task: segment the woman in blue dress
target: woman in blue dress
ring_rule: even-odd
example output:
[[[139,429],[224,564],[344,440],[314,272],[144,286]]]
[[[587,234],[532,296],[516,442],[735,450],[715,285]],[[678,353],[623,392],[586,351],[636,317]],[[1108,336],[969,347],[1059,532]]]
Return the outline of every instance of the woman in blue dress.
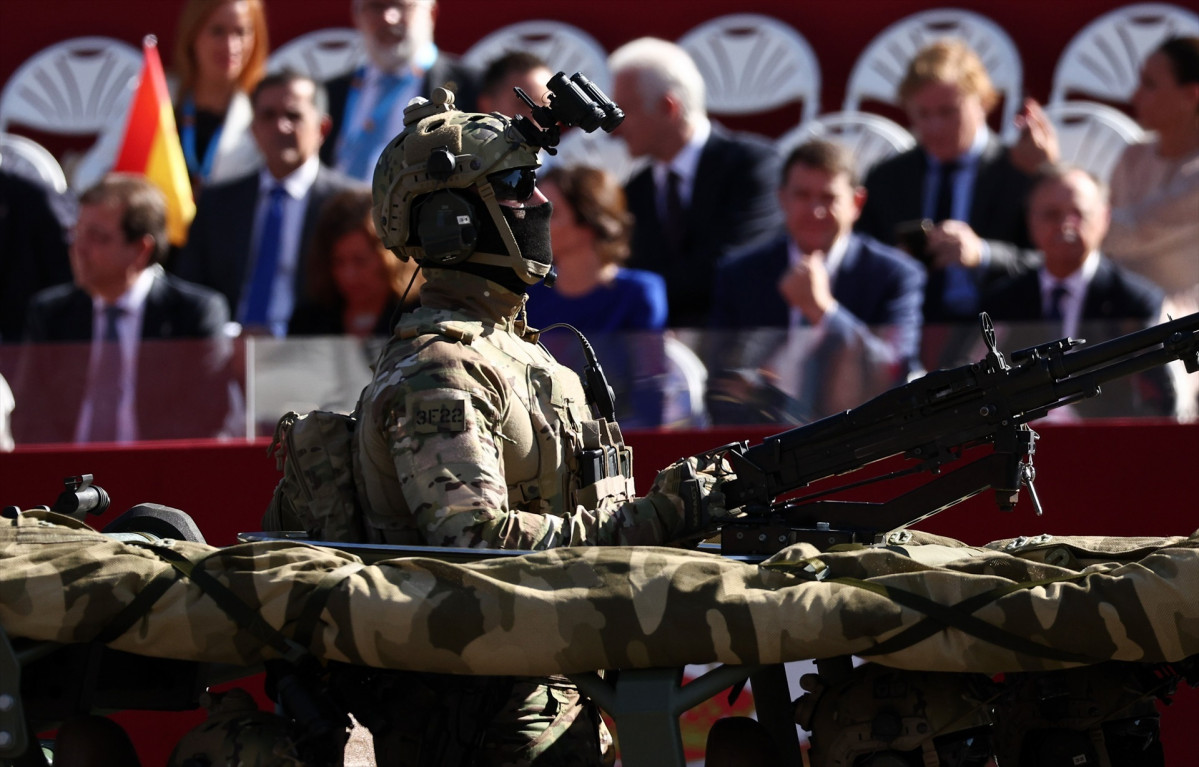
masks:
[[[558,323],[567,323],[587,335],[617,395],[617,416],[625,428],[661,426],[665,394],[664,332],[667,314],[665,282],[659,274],[622,266],[628,255],[632,218],[627,209],[623,189],[615,177],[598,168],[583,166],[555,166],[538,180],[538,186],[554,206],[550,227],[557,279],[553,287],[537,284],[528,289],[528,315],[531,326],[545,328]],[[583,363],[579,345],[570,331],[554,330],[543,335],[543,341],[559,359],[579,370]]]

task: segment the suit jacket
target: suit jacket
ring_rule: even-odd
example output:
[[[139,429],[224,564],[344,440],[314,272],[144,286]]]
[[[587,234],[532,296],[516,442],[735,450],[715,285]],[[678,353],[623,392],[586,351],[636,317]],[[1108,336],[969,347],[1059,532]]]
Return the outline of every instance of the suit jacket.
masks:
[[[1087,287],[1079,320],[1079,336],[1094,344],[1156,324],[1161,318],[1163,291],[1153,283],[1101,256],[1096,271]],[[1176,394],[1165,368],[1158,367],[1132,378],[1120,379],[1104,384],[1102,396],[1079,403],[1075,409],[1082,414],[1090,416],[1167,415],[1174,413]],[[983,295],[982,308],[1000,323],[1042,323],[1045,319],[1038,270],[1033,269],[995,285]],[[1041,324],[1008,328],[1010,335],[1004,345],[1012,349],[1027,348],[1060,337],[1060,331]]]
[[[29,300],[39,290],[71,280],[63,205],[55,193],[31,181],[0,168],[0,342],[16,342],[22,339]]]
[[[230,313],[220,293],[179,279],[153,267],[157,272],[145,301],[141,337],[144,342],[139,346],[135,401],[139,439],[217,437],[229,412],[229,366],[232,345],[222,334]],[[86,395],[89,357],[93,330],[93,306],[91,296],[71,283],[43,290],[32,299],[27,324],[27,344],[22,351],[13,422],[14,436],[19,443],[73,442],[81,405]],[[62,342],[75,342],[65,349]]]
[[[666,279],[669,317],[668,324],[673,327],[704,327],[711,309],[712,283],[716,263],[723,254],[759,241],[773,233],[782,220],[776,196],[780,158],[771,145],[755,136],[730,133],[713,123],[711,136],[701,151],[689,205],[684,217],[686,230],[681,254],[671,254],[658,213],[652,168],[646,167],[626,184],[628,207],[635,218],[628,266],[656,271]]]
[[[439,52],[434,64],[427,72],[418,95],[428,98],[432,90],[437,87],[446,87],[455,92],[455,105],[462,111],[475,111],[480,82],[480,74],[454,56]],[[346,106],[352,85],[359,74],[354,72],[327,81],[324,85],[327,92],[332,126],[320,150],[321,162],[331,167],[336,165],[335,151],[340,134],[346,118]],[[407,105],[399,105],[401,109]]]
[[[991,135],[979,159],[968,222],[979,237],[986,241],[990,251],[989,266],[975,277],[982,293],[992,283],[1031,267],[1025,248],[1030,246],[1024,203],[1033,181],[1011,163],[1008,152],[996,136]],[[927,155],[919,146],[883,161],[870,170],[865,181],[867,199],[855,228],[885,243],[898,244],[896,229],[900,223],[922,219],[925,180],[928,170]],[[924,312],[925,322],[941,322],[962,319],[949,312],[943,305],[944,273],[941,269],[930,272],[927,285]]]
[[[801,421],[854,406],[906,378],[916,365],[921,332],[921,305],[926,270],[905,253],[865,236],[852,234],[833,279],[833,295],[841,307],[825,318],[814,346],[803,356],[802,389],[792,410],[802,411]],[[729,256],[718,265],[714,288],[714,304],[710,322],[709,368],[714,372],[730,368],[756,368],[787,344],[792,311],[776,287],[789,265],[788,236],[784,233],[761,245]],[[713,418],[722,420],[714,407]]]
[[[232,313],[236,314],[253,265],[253,229],[259,194],[259,174],[255,172],[232,181],[207,187],[198,202],[196,216],[190,228],[187,244],[170,262],[171,271],[184,279],[212,288],[223,294]],[[312,237],[322,204],[331,196],[346,189],[362,187],[360,183],[322,165],[309,192],[301,233],[301,249],[295,275],[295,295],[298,302],[307,292],[307,264]]]
[[[1090,323],[1135,320],[1145,324],[1152,324],[1160,318],[1163,295],[1162,290],[1146,279],[1123,268],[1101,255],[1096,271],[1087,287],[1079,322]],[[983,307],[996,321],[1039,321],[1045,319],[1038,270],[1030,270],[1003,281],[984,294]]]

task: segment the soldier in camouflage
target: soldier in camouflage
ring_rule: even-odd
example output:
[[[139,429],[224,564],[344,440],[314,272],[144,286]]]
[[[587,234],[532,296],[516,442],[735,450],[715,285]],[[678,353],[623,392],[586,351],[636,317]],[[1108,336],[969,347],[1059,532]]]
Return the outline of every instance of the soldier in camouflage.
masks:
[[[420,307],[399,321],[359,405],[354,476],[371,542],[529,550],[582,545],[678,544],[694,542],[732,513],[724,508],[720,485],[730,477],[723,462],[685,459],[661,472],[647,496],[633,495],[631,454],[616,423],[593,416],[578,375],[556,363],[524,320],[525,289],[550,274],[549,203],[535,187],[538,152],[502,114],[464,114],[454,107],[452,94],[438,89],[430,101],[416,100],[405,110],[405,129],[384,151],[374,176],[374,216],[382,241],[402,259],[415,258],[425,275]],[[427,678],[419,694],[441,701],[442,714],[425,714],[436,706],[395,702],[386,729],[372,727],[380,764],[433,764],[453,753],[464,764],[513,765],[582,765],[602,763],[602,731],[596,711],[564,677],[490,680],[487,690],[472,682]],[[442,733],[460,730],[439,720],[479,719],[481,732],[460,735],[457,743],[415,750],[412,745],[434,729]]]

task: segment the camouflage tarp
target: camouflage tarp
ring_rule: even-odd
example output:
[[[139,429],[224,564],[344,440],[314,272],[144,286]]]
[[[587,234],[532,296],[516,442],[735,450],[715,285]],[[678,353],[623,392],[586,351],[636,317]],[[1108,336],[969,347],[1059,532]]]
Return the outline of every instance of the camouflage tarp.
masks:
[[[920,534],[900,545],[828,553],[796,545],[759,567],[708,554],[661,548],[569,548],[463,565],[422,558],[403,558],[372,565],[328,548],[286,543],[254,543],[222,548],[173,541],[168,549],[196,564],[173,566],[151,547],[122,543],[88,529],[46,523],[28,514],[0,521],[0,623],[10,635],[68,643],[104,639],[112,647],[140,654],[248,665],[280,653],[263,639],[272,632],[249,630],[245,614],[233,620],[196,581],[209,576],[235,594],[270,626],[299,641],[319,657],[383,667],[459,673],[518,675],[717,662],[748,665],[857,653],[898,668],[995,672],[1057,668],[1109,659],[1156,662],[1180,660],[1199,651],[1199,533],[1183,539],[1058,538],[976,548]]]

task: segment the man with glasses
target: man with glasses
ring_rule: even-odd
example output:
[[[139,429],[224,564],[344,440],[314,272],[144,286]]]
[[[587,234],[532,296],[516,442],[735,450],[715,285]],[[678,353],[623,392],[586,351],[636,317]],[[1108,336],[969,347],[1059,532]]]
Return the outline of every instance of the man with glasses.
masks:
[[[352,16],[368,58],[368,64],[350,74],[331,80],[326,84],[333,121],[328,139],[320,155],[324,162],[355,178],[369,182],[377,159],[390,139],[403,130],[403,109],[414,96],[428,97],[434,87],[444,87],[455,92],[459,107],[473,110],[478,88],[478,74],[454,57],[439,51],[433,40],[438,8],[436,0],[352,0]]]
[[[387,147],[374,177],[375,223],[383,242],[403,259],[414,258],[425,274],[420,307],[400,320],[359,403],[354,476],[369,541],[395,544],[532,550],[575,545],[685,544],[697,540],[728,516],[718,486],[732,475],[715,460],[686,459],[662,471],[647,496],[633,495],[631,455],[616,424],[589,411],[591,399],[576,374],[558,364],[537,341],[538,333],[524,322],[525,289],[551,274],[549,222],[552,207],[536,186],[539,150],[503,115],[458,112],[449,92],[439,89],[430,101],[408,107],[405,131]],[[490,678],[407,673],[389,695],[387,682],[374,678],[353,696],[365,710],[352,712],[372,729],[378,763],[406,765],[477,764],[600,765],[608,748],[596,709],[565,677]],[[456,648],[453,625],[430,625],[434,640]],[[607,388],[588,377],[591,396]]]

